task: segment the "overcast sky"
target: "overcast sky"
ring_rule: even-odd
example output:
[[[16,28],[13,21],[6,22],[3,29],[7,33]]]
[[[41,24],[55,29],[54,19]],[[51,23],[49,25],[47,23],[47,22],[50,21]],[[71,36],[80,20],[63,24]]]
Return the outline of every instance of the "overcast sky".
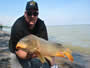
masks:
[[[43,20],[44,20],[46,25],[65,25],[80,24],[90,24],[90,0],[34,0],[38,2],[39,8],[39,17]],[[13,25],[14,21],[19,17],[23,15],[24,13],[27,1],[30,1],[28,0],[0,0],[0,24],[7,25],[11,25],[9,26]]]

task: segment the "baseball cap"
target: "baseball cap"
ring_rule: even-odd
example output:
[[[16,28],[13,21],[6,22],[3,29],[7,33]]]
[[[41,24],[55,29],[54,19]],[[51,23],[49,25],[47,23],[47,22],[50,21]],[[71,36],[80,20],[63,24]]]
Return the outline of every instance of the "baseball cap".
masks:
[[[26,11],[29,11],[33,9],[36,10],[38,10],[38,4],[34,1],[28,1],[26,7]]]

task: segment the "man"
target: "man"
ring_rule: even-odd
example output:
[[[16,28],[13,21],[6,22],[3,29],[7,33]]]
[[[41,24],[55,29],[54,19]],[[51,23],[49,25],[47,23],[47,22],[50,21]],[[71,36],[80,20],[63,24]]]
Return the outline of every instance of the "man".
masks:
[[[39,12],[37,11],[39,10],[38,7],[37,3],[33,1],[29,1],[28,3],[27,1],[26,10],[24,14],[25,15],[17,19],[13,26],[12,27],[11,31],[11,35],[9,43],[9,47],[11,52],[15,53],[20,63],[23,68],[41,68],[39,67],[46,68],[50,68],[50,67],[49,63],[46,63],[42,64],[39,59],[35,58],[37,56],[33,55],[30,55],[27,53],[21,50],[16,50],[16,45],[19,40],[25,36],[31,34],[33,34],[42,38],[46,40],[48,40],[47,30],[45,25],[44,22],[45,21],[43,21],[39,18],[38,17]]]

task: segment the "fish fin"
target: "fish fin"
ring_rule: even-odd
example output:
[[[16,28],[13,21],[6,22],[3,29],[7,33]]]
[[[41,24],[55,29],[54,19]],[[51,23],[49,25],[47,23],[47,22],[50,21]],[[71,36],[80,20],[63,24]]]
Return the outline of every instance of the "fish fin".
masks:
[[[53,60],[52,58],[54,57],[49,56],[45,56],[46,60],[50,63],[51,66],[53,62]]]
[[[36,54],[42,63],[46,62],[45,58],[43,57],[39,51],[35,51]]]
[[[63,52],[57,52],[56,55],[58,57],[65,57]]]
[[[66,57],[67,55],[67,57],[72,63],[74,60],[73,56],[68,52],[66,50],[64,53]]]
[[[67,47],[65,51],[71,54],[72,54],[72,51],[68,48]]]
[[[45,56],[45,58],[51,61],[52,61],[52,57],[48,56]]]

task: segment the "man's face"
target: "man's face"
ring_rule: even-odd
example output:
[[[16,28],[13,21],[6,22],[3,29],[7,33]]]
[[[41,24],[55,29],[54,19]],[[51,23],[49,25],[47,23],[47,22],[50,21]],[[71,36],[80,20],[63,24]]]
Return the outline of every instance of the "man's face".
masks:
[[[26,11],[24,15],[25,16],[25,20],[29,23],[31,29],[34,27],[37,21],[38,15],[38,11],[36,10],[29,10],[31,11]]]

